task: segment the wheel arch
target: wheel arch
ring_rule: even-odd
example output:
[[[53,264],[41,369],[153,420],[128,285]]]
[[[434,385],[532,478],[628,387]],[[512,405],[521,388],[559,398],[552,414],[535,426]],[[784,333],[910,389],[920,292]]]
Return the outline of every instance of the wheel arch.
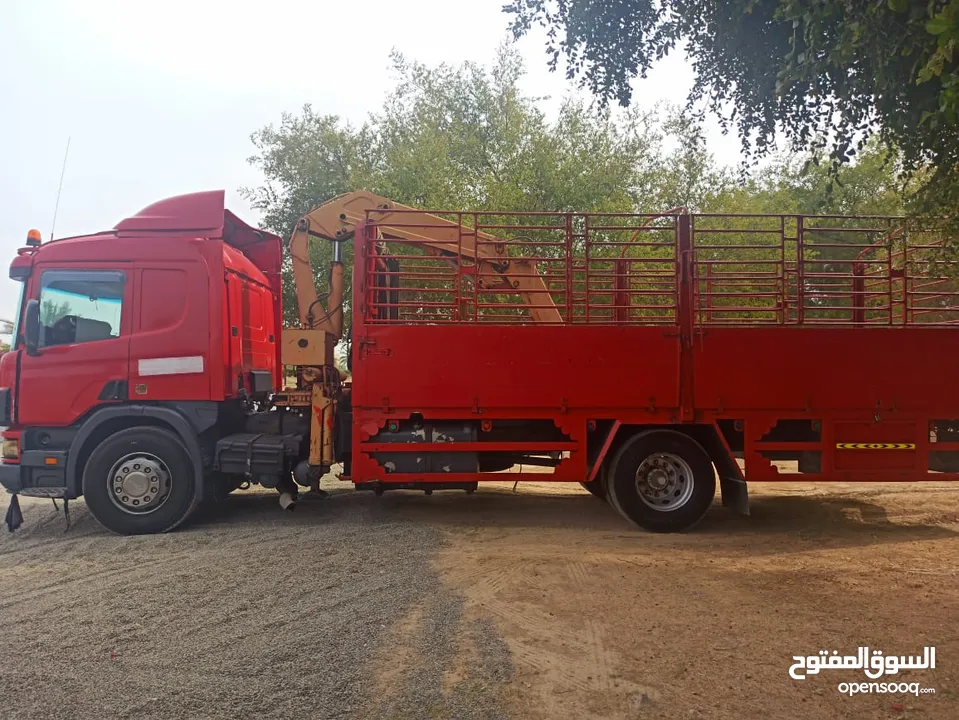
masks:
[[[82,476],[85,465],[94,449],[105,439],[119,430],[140,426],[164,428],[174,433],[187,449],[195,472],[195,500],[203,497],[204,471],[202,454],[197,433],[186,417],[174,409],[160,406],[130,405],[103,408],[88,418],[74,438],[69,450],[66,473],[69,493],[74,497],[82,495]]]
[[[597,460],[597,468],[604,464],[608,467],[610,461],[624,442],[636,435],[659,431],[672,431],[688,436],[698,444],[709,457],[717,472],[723,505],[743,515],[749,515],[747,487],[743,473],[731,452],[717,424],[703,424],[667,424],[645,425],[614,424],[612,429],[613,437]]]

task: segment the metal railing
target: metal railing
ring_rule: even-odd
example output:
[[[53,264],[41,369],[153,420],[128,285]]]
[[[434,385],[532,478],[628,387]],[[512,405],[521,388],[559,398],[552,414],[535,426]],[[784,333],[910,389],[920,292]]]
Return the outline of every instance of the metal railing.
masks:
[[[504,213],[434,212],[438,224],[402,223],[403,212],[394,210],[389,225],[377,223],[377,211],[370,211],[364,235],[367,279],[366,317],[369,322],[606,325],[678,325],[681,305],[689,303],[696,326],[751,325],[959,325],[959,268],[939,252],[941,238],[932,230],[910,229],[901,217],[687,214],[678,209],[658,214]],[[683,257],[683,232],[689,239],[687,257]],[[400,228],[404,237],[390,236]]]

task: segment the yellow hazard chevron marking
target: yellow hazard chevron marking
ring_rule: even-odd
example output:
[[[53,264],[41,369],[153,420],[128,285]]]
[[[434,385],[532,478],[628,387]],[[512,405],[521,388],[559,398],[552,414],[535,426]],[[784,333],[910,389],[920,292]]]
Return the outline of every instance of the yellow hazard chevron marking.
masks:
[[[916,446],[914,443],[837,443],[835,448],[845,450],[915,450]]]

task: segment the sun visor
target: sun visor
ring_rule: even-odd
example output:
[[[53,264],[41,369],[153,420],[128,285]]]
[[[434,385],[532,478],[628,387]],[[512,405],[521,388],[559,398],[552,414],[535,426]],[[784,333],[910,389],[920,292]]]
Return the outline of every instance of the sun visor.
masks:
[[[214,190],[171,197],[152,204],[144,208],[136,214],[119,222],[114,229],[119,232],[164,232],[187,231],[208,235],[219,236],[224,224],[225,202],[225,192],[221,190]]]

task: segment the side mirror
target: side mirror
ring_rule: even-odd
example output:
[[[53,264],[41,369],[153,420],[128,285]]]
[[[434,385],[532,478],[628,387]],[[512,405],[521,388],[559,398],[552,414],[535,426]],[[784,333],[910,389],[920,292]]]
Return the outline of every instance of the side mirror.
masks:
[[[28,355],[35,355],[39,354],[40,332],[40,302],[36,299],[31,299],[26,304],[24,320],[24,338],[26,351]]]

